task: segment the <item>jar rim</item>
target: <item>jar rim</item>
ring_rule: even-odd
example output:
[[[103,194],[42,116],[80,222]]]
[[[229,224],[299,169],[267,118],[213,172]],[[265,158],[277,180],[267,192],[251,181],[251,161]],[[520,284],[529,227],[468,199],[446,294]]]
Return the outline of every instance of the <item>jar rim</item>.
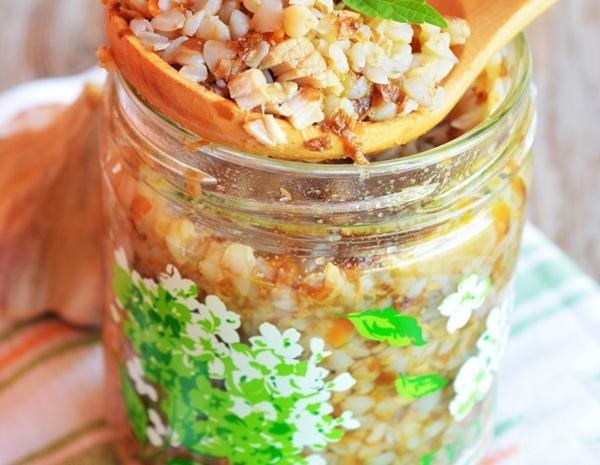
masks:
[[[298,161],[282,160],[244,152],[231,148],[214,144],[202,147],[203,156],[209,155],[246,167],[266,172],[288,172],[318,178],[338,178],[361,176],[382,175],[387,173],[418,170],[459,155],[479,144],[493,133],[493,131],[528,90],[531,76],[532,67],[531,52],[525,37],[522,32],[506,46],[513,45],[517,59],[517,68],[506,96],[495,110],[481,122],[473,128],[458,137],[436,147],[409,155],[388,160],[372,162],[366,165],[310,163]],[[119,78],[123,83],[127,93],[140,105],[153,116],[158,118],[181,137],[198,137],[168,117],[164,116],[147,104],[124,78],[119,73]],[[194,166],[187,167],[194,172]]]

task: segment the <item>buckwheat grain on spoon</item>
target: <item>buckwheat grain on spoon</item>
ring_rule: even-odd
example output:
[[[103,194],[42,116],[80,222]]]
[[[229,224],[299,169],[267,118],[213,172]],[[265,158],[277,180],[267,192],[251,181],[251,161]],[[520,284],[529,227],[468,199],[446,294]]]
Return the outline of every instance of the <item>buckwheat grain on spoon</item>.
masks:
[[[199,136],[218,144],[274,158],[312,162],[350,158],[363,163],[365,155],[412,141],[443,120],[480,72],[491,56],[556,0],[468,0],[436,1],[433,6],[421,0],[311,0],[307,1],[259,0],[210,0],[108,1],[107,31],[114,58],[123,76],[152,107]]]

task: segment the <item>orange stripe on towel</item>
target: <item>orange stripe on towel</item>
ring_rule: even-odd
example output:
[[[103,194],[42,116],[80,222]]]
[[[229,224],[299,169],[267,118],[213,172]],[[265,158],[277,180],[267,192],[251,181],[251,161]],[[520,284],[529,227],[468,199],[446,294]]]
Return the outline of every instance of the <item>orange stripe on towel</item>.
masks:
[[[57,337],[74,331],[73,329],[63,324],[53,322],[49,324],[45,324],[28,334],[20,341],[4,353],[0,355],[0,372],[4,370],[37,347]]]
[[[519,453],[519,448],[517,444],[513,444],[490,455],[485,458],[479,465],[498,465]]]

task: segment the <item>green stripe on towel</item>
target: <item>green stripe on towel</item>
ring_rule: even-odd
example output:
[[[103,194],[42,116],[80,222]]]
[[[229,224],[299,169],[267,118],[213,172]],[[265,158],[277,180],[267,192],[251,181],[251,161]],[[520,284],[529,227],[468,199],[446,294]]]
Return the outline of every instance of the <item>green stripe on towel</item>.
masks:
[[[62,463],[61,465],[120,465],[118,458],[111,445],[106,444],[102,444],[86,450],[82,451],[78,455],[71,458]]]
[[[54,441],[45,447],[28,455],[10,465],[25,465],[52,453],[58,451],[64,447],[68,446],[73,441],[85,435],[97,430],[106,428],[106,425],[103,419],[97,419],[77,429]]]

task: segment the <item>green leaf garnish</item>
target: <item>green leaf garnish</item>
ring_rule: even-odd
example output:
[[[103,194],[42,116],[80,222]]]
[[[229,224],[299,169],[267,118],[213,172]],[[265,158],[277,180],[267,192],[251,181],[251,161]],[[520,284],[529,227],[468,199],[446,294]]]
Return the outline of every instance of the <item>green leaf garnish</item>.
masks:
[[[345,4],[356,11],[374,18],[388,19],[404,23],[417,24],[421,24],[425,23],[444,28],[448,27],[447,22],[441,14],[424,0],[344,0]]]
[[[397,391],[401,397],[412,400],[420,398],[442,389],[447,385],[448,381],[435,374],[428,374],[430,375],[416,376],[408,376],[400,375],[396,381],[395,384]]]
[[[344,317],[351,321],[360,335],[367,339],[387,343],[394,347],[418,346],[422,346],[426,344],[422,334],[422,330],[416,318],[398,313],[392,308],[387,308],[383,310],[369,310],[361,312],[350,313]]]

